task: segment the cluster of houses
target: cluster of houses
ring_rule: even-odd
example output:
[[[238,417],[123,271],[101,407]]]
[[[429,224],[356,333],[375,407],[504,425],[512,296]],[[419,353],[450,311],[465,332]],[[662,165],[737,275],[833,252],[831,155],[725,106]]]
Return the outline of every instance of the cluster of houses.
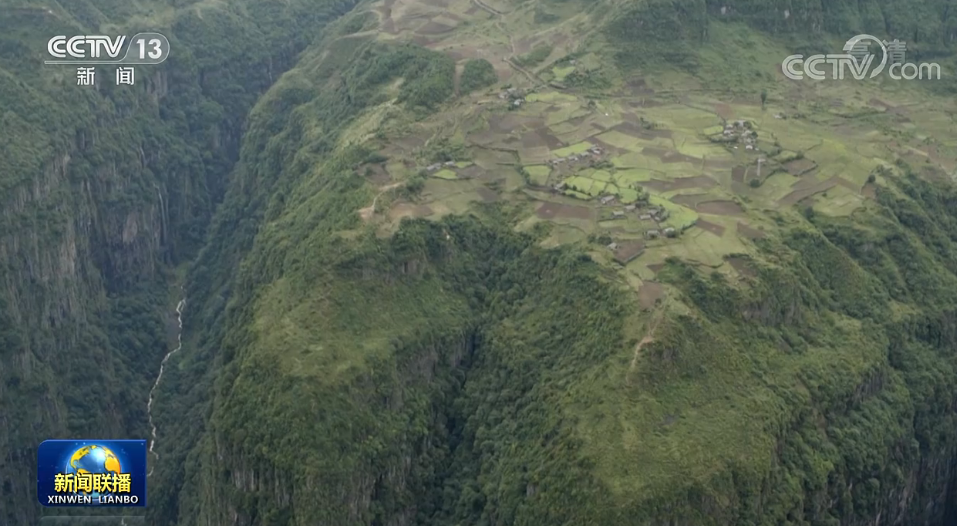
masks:
[[[525,91],[514,87],[511,87],[500,92],[498,96],[500,100],[508,101],[511,107],[520,107],[525,101]]]
[[[593,146],[584,152],[560,158],[552,159],[546,162],[551,166],[556,166],[567,162],[572,163],[582,160],[586,160],[594,156],[595,157],[602,155],[603,149],[598,146]]]
[[[426,171],[430,172],[434,172],[444,167],[457,167],[456,162],[452,161],[441,163],[437,163],[430,165],[426,167]]]
[[[757,150],[756,140],[757,138],[756,134],[751,128],[749,122],[742,120],[738,120],[734,122],[726,124],[722,134],[724,139],[730,141],[736,140],[745,144],[745,149],[749,151]]]
[[[632,204],[624,207],[623,210],[617,210],[612,212],[612,220],[625,219],[628,213],[638,213],[638,219],[644,221],[653,221],[656,223],[662,223],[670,217],[669,211],[663,207],[656,206],[644,207],[639,209],[638,205]],[[655,239],[663,235],[666,237],[677,237],[678,231],[670,226],[662,230],[656,229],[651,229],[646,231],[646,238]],[[613,205],[616,201],[616,197],[612,195],[601,197],[599,201],[603,206]]]

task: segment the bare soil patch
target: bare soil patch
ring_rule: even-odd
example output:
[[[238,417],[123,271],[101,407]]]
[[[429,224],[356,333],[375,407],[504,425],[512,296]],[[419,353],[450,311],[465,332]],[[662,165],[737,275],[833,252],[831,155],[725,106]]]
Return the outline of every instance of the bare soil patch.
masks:
[[[588,117],[586,114],[585,116],[581,116],[567,120],[566,122],[571,125],[576,126],[581,126],[584,124]]]
[[[493,202],[497,201],[499,197],[497,193],[489,188],[484,187],[480,187],[476,189],[477,193],[481,198],[484,202]]]
[[[757,275],[751,264],[750,260],[746,258],[736,257],[730,257],[725,260],[741,275],[749,277],[754,277]]]
[[[676,151],[662,148],[647,147],[642,150],[642,153],[656,156],[665,163],[687,162],[695,165],[699,165],[702,163],[702,159],[686,155]]]
[[[455,49],[449,49],[444,51],[444,53],[457,62],[459,62],[467,59],[478,58],[478,53],[474,50],[466,48],[457,48]]]
[[[799,190],[795,190],[785,196],[778,201],[779,206],[791,206],[815,194],[826,191],[838,185],[838,177],[833,177],[829,179]]]
[[[935,182],[942,183],[951,181],[948,173],[943,170],[938,166],[925,164],[921,167],[920,172],[922,176]]]
[[[877,186],[871,183],[867,183],[861,190],[861,194],[865,197],[873,200],[877,200]]]
[[[638,296],[640,308],[647,310],[654,308],[659,300],[663,299],[666,296],[664,287],[659,283],[651,281],[646,281],[640,286],[638,292]]]
[[[714,105],[715,112],[721,117],[725,119],[731,119],[736,115],[733,109],[730,105],[723,103],[718,103]]]
[[[392,208],[389,212],[390,219],[395,220],[407,217],[413,217],[418,218],[432,215],[433,211],[428,205],[417,205],[410,203],[399,203],[392,207]]]
[[[545,202],[535,211],[538,217],[544,219],[566,218],[579,219],[591,219],[593,215],[593,211],[587,207],[568,205],[559,203]]]
[[[735,166],[734,161],[729,159],[705,159],[703,163],[704,167],[710,169],[730,169]]]
[[[631,122],[625,121],[612,128],[614,130],[636,138],[648,140],[656,138],[671,138],[672,134],[671,130],[654,128],[655,129],[647,129],[641,126],[640,122]]]
[[[425,139],[421,137],[413,135],[411,135],[391,141],[391,144],[403,151],[410,152],[425,145]]]
[[[527,53],[532,50],[535,39],[533,38],[523,38],[515,41],[514,44],[515,55],[522,55]]]
[[[732,180],[740,183],[744,182],[746,175],[747,171],[747,167],[743,166],[736,166],[732,168]]]
[[[394,35],[398,33],[397,32],[394,21],[390,18],[386,18],[381,25],[382,31],[388,34]]]
[[[644,250],[644,242],[635,240],[631,241],[625,241],[620,243],[618,248],[614,252],[614,259],[619,263],[623,265],[629,262],[640,255]]]
[[[596,137],[590,137],[588,141],[602,148],[606,152],[610,153],[613,156],[617,156],[625,154],[630,152],[628,150],[622,149],[607,143],[601,140]]]
[[[661,106],[664,104],[651,97],[655,94],[652,92],[644,96],[638,100],[634,101],[630,101],[627,103],[630,107],[635,108],[647,108]],[[635,95],[641,96],[646,94],[639,93]]]
[[[764,231],[756,229],[743,222],[738,222],[736,226],[738,234],[744,238],[753,240],[756,239],[762,239],[766,237],[766,235]]]
[[[651,264],[647,265],[647,268],[651,270],[653,273],[657,274],[660,270],[664,268],[665,264],[663,263],[659,263],[657,264]]]
[[[782,166],[792,175],[796,176],[800,176],[805,174],[817,167],[815,162],[806,158],[796,159],[783,164]]]
[[[927,154],[930,159],[936,162],[940,162],[940,157],[939,152],[937,146],[925,146],[918,149]]]
[[[720,200],[708,201],[699,203],[695,208],[698,212],[716,215],[724,215],[731,216],[743,214],[743,209],[736,203],[732,201]]]
[[[485,131],[478,133],[472,133],[468,135],[469,141],[476,144],[484,146],[489,146],[496,142],[499,138],[499,134],[495,132],[491,131]]]
[[[639,116],[632,112],[622,112],[620,116],[622,120],[622,123],[628,123],[636,126],[640,125],[641,120]]]
[[[414,34],[411,39],[416,45],[423,47],[429,47],[438,41],[434,39],[428,37],[421,34]]]
[[[538,120],[520,116],[511,113],[503,115],[493,115],[488,117],[488,121],[490,130],[500,133],[508,133],[514,130],[527,126],[533,128],[541,127],[545,123]]]
[[[648,86],[644,78],[634,78],[627,81],[625,87],[629,94],[640,96],[643,95],[654,95],[655,91]]]
[[[725,231],[725,227],[699,218],[694,225],[717,236],[722,237]]]
[[[839,176],[834,178],[836,183],[839,185],[849,189],[855,192],[860,192],[861,187]]]
[[[487,172],[483,169],[477,165],[473,165],[465,168],[459,169],[457,170],[457,174],[459,178],[464,179],[470,179],[483,177]]]
[[[689,163],[695,165],[700,165],[702,159],[694,157],[674,151],[670,151],[660,158],[665,163],[677,163],[682,162]]]
[[[547,147],[547,142],[539,133],[534,131],[526,132],[522,137],[521,142],[523,147],[528,148],[532,148]]]
[[[548,127],[543,127],[538,130],[538,134],[543,138],[545,142],[545,146],[552,150],[561,148],[565,146],[563,142],[559,140],[556,136],[548,131]]]
[[[368,164],[359,168],[359,173],[365,176],[369,181],[377,186],[388,184],[392,179],[390,175],[382,164]]]

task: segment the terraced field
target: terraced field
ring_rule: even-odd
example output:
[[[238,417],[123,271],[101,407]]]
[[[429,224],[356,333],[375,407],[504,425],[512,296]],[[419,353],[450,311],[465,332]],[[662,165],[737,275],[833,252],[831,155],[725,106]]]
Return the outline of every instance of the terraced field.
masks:
[[[875,172],[880,165],[890,169],[897,158],[933,165],[949,175],[957,166],[955,145],[939,143],[934,137],[951,125],[950,118],[909,94],[920,86],[890,89],[866,83],[780,83],[763,108],[758,98],[726,90],[707,90],[689,75],[676,70],[652,75],[630,74],[613,78],[613,86],[600,92],[570,89],[559,84],[574,74],[590,74],[609,64],[597,48],[583,41],[574,28],[587,15],[570,12],[556,24],[536,24],[529,6],[507,2],[387,0],[374,5],[384,39],[406,39],[448,54],[461,63],[481,57],[492,63],[501,83],[459,99],[439,115],[406,128],[401,137],[383,145],[389,179],[375,183],[380,187],[428,167],[421,155],[425,143],[438,137],[450,137],[461,157],[456,164],[429,171],[423,194],[414,202],[383,199],[376,215],[367,219],[390,231],[402,217],[436,217],[469,209],[471,203],[505,200],[525,206],[528,216],[519,229],[546,222],[555,227],[546,245],[602,239],[591,252],[621,271],[624,281],[643,297],[655,291],[643,304],[659,305],[668,292],[653,279],[666,258],[675,256],[739,277],[741,273],[727,258],[748,251],[755,239],[764,237],[773,217],[790,217],[807,207],[828,215],[848,215],[865,206],[882,180]],[[514,59],[542,45],[553,50],[538,66],[518,69]],[[643,251],[625,263],[608,246],[641,240]],[[777,72],[775,57],[789,52],[770,48],[760,67]],[[835,99],[862,102],[835,106]]]

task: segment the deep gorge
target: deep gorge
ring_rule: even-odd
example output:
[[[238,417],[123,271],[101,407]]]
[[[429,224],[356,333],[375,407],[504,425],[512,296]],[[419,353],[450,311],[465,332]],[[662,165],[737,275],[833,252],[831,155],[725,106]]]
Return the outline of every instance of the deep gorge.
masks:
[[[855,221],[812,218],[807,226],[788,225],[761,249],[782,256],[772,269],[755,264],[753,288],[744,291],[675,259],[662,279],[680,290],[689,313],[666,321],[637,373],[628,367],[636,340],[631,301],[582,250],[538,248],[541,232],[515,234],[509,208],[490,205],[469,216],[407,223],[392,239],[338,234],[356,228],[355,210],[370,201],[359,167],[375,163],[375,151],[336,147],[343,132],[402,76],[421,80],[401,96],[427,101],[451,95],[442,81],[449,64],[420,48],[335,41],[326,25],[356,5],[344,2],[249,2],[196,16],[183,1],[169,29],[177,54],[145,79],[146,89],[133,96],[108,87],[96,94],[43,84],[20,53],[36,36],[18,28],[71,31],[113,21],[91,2],[62,3],[53,17],[27,7],[0,21],[0,66],[20,76],[0,75],[3,130],[14,130],[0,147],[0,490],[0,523],[32,524],[39,512],[33,501],[35,446],[46,437],[64,435],[148,436],[146,400],[161,359],[169,352],[170,286],[185,284],[184,350],[170,361],[158,394],[159,462],[150,484],[150,525],[253,525],[655,524],[957,525],[957,206],[953,185],[923,182],[903,165],[899,193],[882,193],[880,213]],[[581,439],[596,424],[631,416],[660,438],[684,429],[678,387],[713,389],[716,406],[683,408],[704,413],[748,401],[715,389],[717,376],[772,401],[741,427],[755,436],[755,460],[734,457],[709,477],[665,481],[654,465],[632,467]],[[315,330],[270,341],[264,327],[283,323]],[[649,472],[650,484],[635,492],[630,469]],[[658,398],[665,418],[639,409]],[[717,4],[696,2],[702,17]]]

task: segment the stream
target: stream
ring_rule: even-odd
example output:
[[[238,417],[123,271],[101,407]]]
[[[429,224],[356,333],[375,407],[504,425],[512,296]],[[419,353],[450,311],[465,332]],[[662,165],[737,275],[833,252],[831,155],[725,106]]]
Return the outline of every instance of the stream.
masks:
[[[153,454],[154,459],[158,460],[158,455],[154,450],[157,434],[157,430],[153,420],[151,411],[155,396],[156,390],[160,383],[163,373],[165,365],[170,357],[182,348],[182,313],[186,303],[185,297],[177,305],[176,310],[178,327],[177,332],[177,343],[176,347],[166,354],[161,363],[160,368],[153,386],[150,391],[147,408],[148,418],[149,425],[151,429],[151,437],[149,447],[149,453]],[[151,476],[155,467],[155,463],[147,475],[147,477]]]

